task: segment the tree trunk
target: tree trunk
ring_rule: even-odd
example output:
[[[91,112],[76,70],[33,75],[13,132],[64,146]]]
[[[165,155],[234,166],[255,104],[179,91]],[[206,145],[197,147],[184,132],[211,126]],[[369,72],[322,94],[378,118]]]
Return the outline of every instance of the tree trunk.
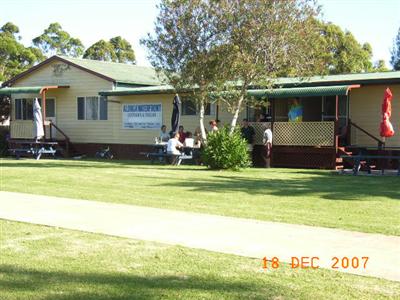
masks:
[[[231,123],[230,134],[232,134],[233,133],[237,123],[237,120],[239,116],[240,109],[244,99],[244,95],[242,94],[239,99],[236,106],[235,105],[235,110]]]
[[[200,109],[199,116],[201,135],[203,142],[207,141],[206,140],[206,133],[204,124],[204,120],[205,108],[204,101],[203,98],[200,102]]]

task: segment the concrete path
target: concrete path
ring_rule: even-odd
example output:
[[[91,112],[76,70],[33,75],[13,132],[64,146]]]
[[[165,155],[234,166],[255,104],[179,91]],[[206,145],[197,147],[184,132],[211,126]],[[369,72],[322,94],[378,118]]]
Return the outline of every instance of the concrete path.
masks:
[[[353,257],[358,257],[359,268],[342,268],[342,262],[346,267],[347,259],[341,260],[337,265],[340,271],[400,281],[400,237],[371,234],[315,227],[244,219],[145,207],[52,197],[6,192],[0,192],[0,218],[91,232],[178,245],[256,258],[261,259],[266,256],[269,260],[275,257],[284,262],[291,262],[293,257],[319,257],[314,260],[314,266],[331,269],[334,262],[333,257],[348,257],[351,261]],[[369,257],[365,269],[363,257]],[[356,265],[357,259],[352,261]]]

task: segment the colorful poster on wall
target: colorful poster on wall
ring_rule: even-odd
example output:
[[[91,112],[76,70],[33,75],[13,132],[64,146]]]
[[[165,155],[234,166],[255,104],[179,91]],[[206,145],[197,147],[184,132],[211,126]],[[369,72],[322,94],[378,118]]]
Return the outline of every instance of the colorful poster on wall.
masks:
[[[123,129],[149,129],[153,130],[156,129],[160,129],[162,125],[162,104],[123,104]]]

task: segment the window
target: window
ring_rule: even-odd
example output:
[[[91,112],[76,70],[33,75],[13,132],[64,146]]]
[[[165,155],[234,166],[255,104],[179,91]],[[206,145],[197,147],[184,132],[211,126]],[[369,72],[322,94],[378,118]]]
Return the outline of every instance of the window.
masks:
[[[18,120],[27,120],[27,112],[29,109],[27,106],[27,99],[15,99],[15,119]]]
[[[199,113],[199,109],[197,105],[194,100],[189,97],[182,97],[181,109],[182,115],[196,115]],[[215,104],[213,104],[207,103],[205,109],[205,115],[215,115]]]
[[[196,115],[196,103],[189,97],[183,97],[181,107],[182,115]]]
[[[15,120],[33,120],[33,103],[34,99],[30,98],[24,98],[22,99],[15,99]],[[46,117],[55,117],[55,99],[51,98],[47,98],[49,99],[46,99]],[[41,99],[39,98],[38,98],[40,106],[41,104]]]
[[[322,119],[326,121],[333,120],[335,120],[336,114],[336,96],[325,96],[327,97],[323,97],[322,108]],[[338,101],[338,116],[340,120],[342,118],[347,119],[348,112],[348,108],[347,110],[348,103],[347,96],[339,96]]]
[[[56,110],[55,103],[55,99],[51,98],[47,98],[49,99],[46,99],[46,117],[51,118],[57,117],[56,116]],[[41,104],[41,99],[39,99],[39,103]]]
[[[89,97],[77,97],[77,114],[78,120],[108,120],[108,105],[106,97],[100,96],[102,97],[93,96]]]
[[[215,104],[213,104],[207,103],[205,109],[205,115],[215,115]]]

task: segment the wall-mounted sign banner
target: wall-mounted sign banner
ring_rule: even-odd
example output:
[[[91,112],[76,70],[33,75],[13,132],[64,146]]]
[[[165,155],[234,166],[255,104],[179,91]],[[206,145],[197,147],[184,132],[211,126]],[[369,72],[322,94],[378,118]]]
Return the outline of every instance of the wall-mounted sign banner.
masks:
[[[123,104],[123,129],[160,129],[162,124],[162,104]]]

